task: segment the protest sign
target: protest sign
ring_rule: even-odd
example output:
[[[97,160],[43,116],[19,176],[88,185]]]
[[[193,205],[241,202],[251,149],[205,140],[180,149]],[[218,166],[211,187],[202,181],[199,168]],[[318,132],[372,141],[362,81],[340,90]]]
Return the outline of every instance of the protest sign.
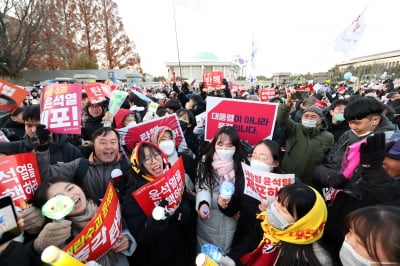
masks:
[[[21,105],[21,104],[25,99],[29,92],[17,86],[5,81],[1,79],[0,80],[0,94],[3,101],[0,101],[0,111],[7,111],[12,110],[16,108]]]
[[[102,102],[106,100],[106,97],[111,99],[111,91],[112,91],[110,86],[102,83],[88,83],[82,85],[88,96],[90,103],[94,104]]]
[[[175,135],[176,147],[187,147],[181,127],[180,127],[177,115],[175,113],[160,118],[137,124],[131,127],[125,127],[118,130],[122,140],[122,145],[125,145],[129,150],[133,150],[133,149],[137,142],[142,141],[150,141],[150,136],[158,127],[162,126],[166,126],[172,129]]]
[[[50,132],[62,134],[80,134],[81,132],[81,92],[81,84],[52,84],[54,85],[49,85],[43,88],[42,92],[42,96],[40,100],[40,105],[41,113],[40,118],[41,124],[44,124]]]
[[[259,98],[261,102],[267,102],[272,98],[276,96],[275,88],[274,88],[266,87],[268,88],[263,88],[259,90]]]
[[[205,73],[203,75],[203,80],[204,88],[213,87],[215,87],[223,85],[224,73],[221,71],[215,71],[217,72],[213,72]]]
[[[122,219],[120,206],[118,196],[116,190],[110,182],[105,193],[105,195],[100,205],[95,214],[86,226],[63,250],[83,262],[95,260],[109,251],[116,242],[117,242],[122,230]]]
[[[245,179],[245,185],[244,194],[254,198],[260,201],[266,201],[270,202],[274,200],[278,193],[279,189],[287,185],[295,183],[295,174],[277,174],[259,170],[251,167],[243,162],[242,166]]]
[[[224,126],[231,126],[235,128],[242,140],[247,140],[251,146],[263,139],[272,138],[276,117],[278,104],[274,103],[266,103],[223,98],[217,97],[207,97],[207,102],[206,109],[207,115],[205,131],[205,140],[211,141],[219,129]]]
[[[179,157],[175,164],[162,176],[150,182],[133,192],[132,195],[135,198],[139,205],[147,216],[151,215],[153,209],[164,199],[168,201],[167,208],[175,210],[178,208],[181,201],[185,186],[185,174],[182,157]]]
[[[40,184],[41,182],[38,166],[36,160],[36,156],[34,152],[30,152],[28,153],[23,153],[2,157],[0,163],[0,197],[7,196],[11,196],[16,207],[23,209],[27,208],[27,201],[33,198],[34,193]]]

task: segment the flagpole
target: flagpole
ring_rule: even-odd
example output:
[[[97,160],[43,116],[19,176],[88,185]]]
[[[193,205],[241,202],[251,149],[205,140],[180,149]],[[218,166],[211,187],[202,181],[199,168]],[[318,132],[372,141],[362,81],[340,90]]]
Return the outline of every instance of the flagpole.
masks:
[[[174,22],[175,34],[176,40],[176,44],[178,60],[178,64],[180,76],[181,85],[182,83],[182,77],[181,64],[180,57],[179,46],[178,39],[177,28],[176,21],[175,4],[175,0],[173,0],[173,10]]]

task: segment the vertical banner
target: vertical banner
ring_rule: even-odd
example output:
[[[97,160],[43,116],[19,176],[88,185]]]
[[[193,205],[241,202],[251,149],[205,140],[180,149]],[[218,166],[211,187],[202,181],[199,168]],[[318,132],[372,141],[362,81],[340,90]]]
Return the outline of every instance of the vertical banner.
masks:
[[[260,201],[266,201],[271,202],[275,199],[280,188],[295,182],[295,174],[278,174],[262,171],[255,169],[244,163],[241,164],[243,169],[245,180],[245,185],[244,194],[254,198]]]
[[[176,146],[179,147],[185,148],[187,147],[181,127],[180,127],[177,115],[175,113],[170,115],[155,119],[138,124],[131,127],[125,127],[117,130],[121,136],[122,142],[128,149],[133,150],[134,146],[140,141],[150,141],[150,136],[158,127],[162,126],[166,126],[172,129],[175,135]]]
[[[81,93],[82,93],[80,84],[53,84],[43,88],[42,92],[42,96],[40,100],[41,118],[41,124],[44,124],[50,132],[64,134],[81,134]]]
[[[5,81],[1,79],[0,80],[0,111],[8,111],[16,108],[21,105],[21,104],[29,93],[29,92],[17,86]]]
[[[267,103],[252,101],[247,101],[217,97],[207,97],[207,102],[206,109],[207,115],[205,131],[205,140],[211,141],[219,129],[224,126],[231,126],[235,128],[242,140],[247,140],[251,146],[263,139],[272,138],[277,112],[278,103]]]
[[[85,262],[98,259],[101,256],[108,252],[117,241],[122,229],[122,219],[120,206],[118,196],[111,182],[108,185],[106,192],[101,204],[95,214],[87,225],[63,250],[82,262]]]
[[[0,163],[0,197],[7,196],[11,196],[16,207],[23,209],[27,208],[27,201],[33,198],[34,193],[40,184],[41,182],[40,175],[36,159],[36,155],[33,151],[28,153],[24,153],[6,156],[1,158]]]
[[[224,73],[221,71],[217,71],[215,72],[211,72],[203,74],[203,79],[204,87],[206,88],[210,86],[213,87],[215,87],[223,85]]]
[[[182,159],[180,156],[177,161],[163,176],[156,179],[146,184],[132,193],[132,196],[135,198],[139,205],[147,216],[151,215],[153,209],[165,198],[168,202],[167,208],[172,210],[176,210],[179,206],[181,201],[185,186],[185,173]]]

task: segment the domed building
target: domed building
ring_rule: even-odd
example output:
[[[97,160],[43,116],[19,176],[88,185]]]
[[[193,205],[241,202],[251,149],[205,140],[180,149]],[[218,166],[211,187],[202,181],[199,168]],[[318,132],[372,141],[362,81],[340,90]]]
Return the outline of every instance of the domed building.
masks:
[[[232,66],[232,62],[221,62],[215,54],[208,52],[200,52],[193,57],[190,61],[184,62],[180,62],[180,68],[179,66],[179,62],[166,62],[165,64],[169,71],[169,73],[175,72],[177,77],[182,76],[184,80],[192,81],[195,79],[197,83],[202,80],[203,74],[211,72],[220,71],[224,72],[224,77],[229,77],[230,66]]]

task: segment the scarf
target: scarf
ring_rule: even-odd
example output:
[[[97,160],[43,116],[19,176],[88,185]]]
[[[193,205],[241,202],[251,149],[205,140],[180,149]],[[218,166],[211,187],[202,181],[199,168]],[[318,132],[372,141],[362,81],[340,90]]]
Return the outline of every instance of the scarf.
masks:
[[[276,229],[269,224],[266,218],[266,211],[263,212],[256,216],[258,219],[262,219],[261,226],[264,232],[263,239],[260,244],[266,242],[272,245],[279,245],[281,240],[282,241],[293,244],[298,244],[303,245],[312,243],[320,239],[322,236],[327,218],[327,209],[323,199],[321,195],[314,189],[310,187],[314,192],[316,196],[316,201],[314,205],[310,211],[304,216],[293,224],[283,230]]]
[[[98,207],[92,200],[88,200],[87,203],[86,209],[84,214],[77,216],[71,216],[67,218],[73,222],[91,221],[90,220],[94,215],[96,212]]]
[[[234,164],[233,159],[228,161],[222,160],[218,155],[216,152],[214,152],[212,165],[214,170],[215,170],[220,179],[219,182],[222,183],[222,181],[229,181],[233,183],[234,185],[235,181],[235,177]]]

